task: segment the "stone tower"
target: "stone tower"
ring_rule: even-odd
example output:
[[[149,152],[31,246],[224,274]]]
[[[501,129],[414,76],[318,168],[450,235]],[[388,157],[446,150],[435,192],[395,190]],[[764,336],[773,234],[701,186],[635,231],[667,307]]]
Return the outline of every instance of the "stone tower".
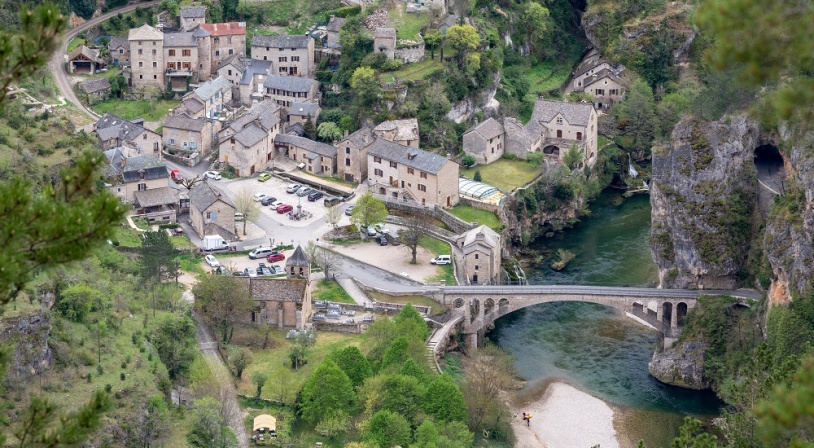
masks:
[[[212,71],[211,60],[211,34],[200,26],[193,31],[193,36],[195,37],[198,49],[199,61],[199,66],[197,69],[199,80],[204,81],[209,80]]]
[[[310,278],[311,268],[310,260],[302,248],[298,245],[291,257],[286,262],[286,271],[289,279],[303,279],[307,280]]]

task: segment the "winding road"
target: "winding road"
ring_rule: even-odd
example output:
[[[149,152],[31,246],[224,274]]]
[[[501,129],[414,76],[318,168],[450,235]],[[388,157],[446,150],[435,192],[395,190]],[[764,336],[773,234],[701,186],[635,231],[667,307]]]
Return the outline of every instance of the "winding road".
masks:
[[[54,76],[56,84],[62,96],[68,101],[72,103],[81,111],[86,115],[95,121],[100,117],[94,112],[83,105],[73,90],[69,75],[65,69],[65,59],[64,57],[67,52],[67,46],[71,39],[72,39],[82,32],[120,13],[124,13],[134,10],[139,7],[150,7],[158,5],[160,1],[149,1],[151,2],[132,3],[125,6],[108,12],[97,17],[93,18],[78,26],[69,30],[64,34],[62,43],[53,54],[48,63],[49,69]]]

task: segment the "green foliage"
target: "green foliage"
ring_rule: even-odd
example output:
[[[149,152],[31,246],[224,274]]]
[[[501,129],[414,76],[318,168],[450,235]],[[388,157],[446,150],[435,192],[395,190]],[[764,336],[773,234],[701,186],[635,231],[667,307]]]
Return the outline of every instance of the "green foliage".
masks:
[[[167,316],[162,322],[160,326],[152,335],[152,343],[166,368],[170,379],[177,379],[185,375],[194,358],[195,326],[191,318],[187,316]]]
[[[400,415],[407,419],[411,424],[416,424],[422,410],[422,402],[425,392],[425,386],[415,377],[395,374],[381,374],[367,380],[360,392],[360,400],[365,406],[364,410],[367,415],[371,415],[381,410],[386,410]]]
[[[214,446],[225,448],[238,446],[236,437],[228,427],[223,414],[220,411],[221,407],[221,403],[210,397],[204,397],[196,400],[192,411],[193,417],[192,429],[187,436],[187,440],[191,446],[201,448],[208,448]]]
[[[546,34],[549,30],[549,10],[540,4],[535,2],[528,2],[525,6],[522,16],[522,22],[526,31],[527,41],[533,44],[534,49],[541,43],[547,40]]]
[[[399,334],[423,341],[429,336],[430,330],[423,318],[413,306],[407,303],[395,318],[395,321]]]
[[[343,137],[343,131],[336,123],[332,122],[322,122],[317,128],[317,133],[320,139],[321,140],[327,142],[335,142],[341,140]]]
[[[361,106],[370,106],[381,96],[381,88],[379,80],[374,70],[369,67],[360,67],[355,69],[350,80],[350,86],[355,90]]]
[[[423,408],[428,415],[435,418],[438,421],[458,421],[463,423],[467,423],[467,409],[464,395],[449,375],[437,375],[427,387],[425,392]]]
[[[419,366],[414,359],[410,358],[404,363],[399,371],[400,375],[410,376],[415,378],[422,382],[427,379],[427,375],[426,371]]]
[[[461,164],[466,168],[469,168],[475,165],[476,162],[475,157],[469,154],[465,154],[461,160]]]
[[[262,389],[268,380],[269,379],[269,375],[260,371],[256,371],[252,373],[251,378],[252,383],[256,385],[256,393],[255,397],[260,398],[262,391]]]
[[[30,405],[24,412],[20,419],[19,429],[14,433],[21,447],[51,447],[74,446],[81,444],[94,432],[102,426],[102,415],[112,408],[112,403],[106,393],[100,391],[96,393],[90,401],[76,411],[63,417],[57,415],[57,406],[53,403],[40,397],[32,397]],[[60,423],[55,427],[57,419]]]
[[[369,193],[364,193],[357,201],[351,216],[351,222],[359,228],[362,229],[374,224],[379,223],[384,221],[387,215],[387,210],[383,201]]]
[[[255,305],[248,291],[239,279],[231,276],[213,275],[208,275],[201,277],[192,289],[196,299],[195,304],[204,320],[211,325],[216,335],[224,344],[228,344],[231,340],[235,323],[247,315],[253,310]]]
[[[582,163],[584,158],[583,153],[580,149],[576,144],[571,144],[568,148],[563,155],[563,162],[569,169],[574,170]],[[542,154],[540,153],[534,153],[537,154]]]
[[[375,413],[367,423],[367,431],[364,436],[364,439],[374,443],[381,447],[389,447],[397,445],[402,446],[406,446],[410,443],[411,435],[410,424],[404,416],[386,410],[382,410]]]
[[[329,358],[336,363],[339,368],[349,377],[353,386],[358,387],[362,385],[366,379],[372,376],[373,372],[367,359],[356,346],[349,346],[341,350],[332,354]]]
[[[312,117],[308,114],[304,123],[303,124],[303,131],[306,137],[310,139],[315,139],[317,135],[317,130],[313,122]]]
[[[717,448],[718,446],[716,437],[703,431],[702,425],[699,420],[686,416],[684,422],[679,431],[680,433],[679,437],[675,438],[671,444],[671,448]]]
[[[643,154],[649,154],[652,143],[657,131],[658,124],[655,113],[655,102],[651,88],[647,83],[639,79],[628,88],[625,99],[612,109],[612,113],[621,134],[627,137],[625,148],[638,151]]]
[[[473,175],[473,180],[477,182],[481,182],[482,180],[482,176],[479,170],[476,170],[474,176]]]
[[[77,284],[68,287],[60,293],[57,301],[55,302],[54,309],[70,320],[81,323],[85,322],[92,310],[95,302],[101,301],[101,292],[85,284]]]
[[[84,19],[90,19],[93,15],[95,11],[96,7],[96,0],[69,0],[69,5],[72,11]]]
[[[139,251],[142,268],[142,276],[149,281],[159,283],[167,279],[172,279],[177,275],[178,269],[176,258],[179,254],[178,250],[173,245],[167,232],[159,230],[154,232],[152,231],[142,233],[143,239],[141,250]]]
[[[253,359],[250,352],[243,348],[230,348],[229,360],[235,369],[235,373],[238,380],[242,379],[242,374],[245,368],[252,363]]]
[[[350,413],[355,409],[356,397],[350,377],[331,360],[324,360],[304,383],[298,402],[300,411],[304,419],[312,424],[317,424],[327,415],[336,411]]]
[[[809,356],[802,364],[795,374],[791,385],[783,385],[777,388],[771,397],[759,403],[756,407],[756,413],[761,439],[765,446],[810,447],[814,441],[811,430],[814,425],[814,411],[811,406],[814,401],[814,356]]]
[[[429,419],[423,422],[416,430],[414,435],[415,443],[410,445],[413,448],[433,448],[437,447],[454,448],[468,448],[474,445],[474,435],[469,430],[466,425],[460,422],[449,422],[438,425]]]

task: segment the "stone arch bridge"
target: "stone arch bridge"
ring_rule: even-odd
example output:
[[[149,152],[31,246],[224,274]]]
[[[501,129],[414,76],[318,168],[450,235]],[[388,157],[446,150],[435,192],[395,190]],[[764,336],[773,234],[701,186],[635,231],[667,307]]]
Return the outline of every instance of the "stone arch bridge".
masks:
[[[468,336],[467,345],[476,346],[498,318],[526,307],[543,303],[568,301],[596,303],[614,308],[649,324],[669,337],[677,336],[689,310],[696,308],[698,296],[721,294],[747,299],[756,299],[761,296],[758,292],[750,291],[689,290],[646,288],[578,286],[565,285],[555,286],[531,285],[527,286],[468,286],[440,288],[433,294],[437,300],[451,309],[454,315],[463,317],[454,321],[462,323],[462,333]]]

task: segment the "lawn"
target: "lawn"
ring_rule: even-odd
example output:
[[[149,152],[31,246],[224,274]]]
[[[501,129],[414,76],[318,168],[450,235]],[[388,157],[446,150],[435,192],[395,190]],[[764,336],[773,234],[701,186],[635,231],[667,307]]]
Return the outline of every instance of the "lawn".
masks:
[[[322,279],[318,282],[314,290],[312,295],[314,299],[325,301],[345,303],[356,303],[350,295],[335,281]]]
[[[406,13],[406,4],[398,2],[394,2],[388,13],[397,31],[397,35],[399,39],[410,40],[416,40],[421,29],[425,25],[429,19],[429,14],[425,13]]]
[[[420,239],[419,246],[427,250],[436,255],[451,255],[451,250],[449,244],[439,239],[429,236],[425,236]]]
[[[476,222],[480,225],[485,225],[497,231],[501,226],[500,221],[494,213],[489,211],[476,208],[466,205],[459,205],[449,210],[450,213],[468,222]]]
[[[522,160],[500,159],[490,164],[478,166],[468,169],[461,169],[461,175],[468,178],[472,179],[476,171],[480,171],[482,178],[482,182],[496,187],[505,192],[509,192],[532,181],[541,171],[540,167]]]
[[[416,81],[424,78],[443,68],[444,64],[440,60],[432,59],[426,59],[423,61],[408,65],[397,71],[391,73],[393,78],[408,81]]]
[[[139,232],[125,224],[120,226],[115,229],[113,238],[110,239],[115,245],[119,245],[123,247],[127,247],[132,248],[141,247],[142,243],[142,240]]]
[[[77,37],[73,37],[69,42],[67,46],[67,52],[69,53],[78,47],[85,44],[87,40]]]
[[[180,255],[176,258],[179,263],[179,268],[183,271],[195,274],[206,274],[201,264],[204,258],[191,252],[185,252]]]
[[[110,99],[93,105],[93,109],[98,113],[102,114],[108,112],[118,116],[126,120],[131,120],[137,118],[144,118],[145,121],[160,121],[172,109],[178,106],[179,102],[172,100],[143,100],[127,101],[115,99]]]
[[[367,294],[372,298],[381,302],[401,304],[405,304],[409,303],[414,305],[427,306],[431,307],[431,315],[434,316],[440,315],[448,311],[447,307],[428,297],[419,295],[401,296],[395,296],[375,291],[372,291]]]

